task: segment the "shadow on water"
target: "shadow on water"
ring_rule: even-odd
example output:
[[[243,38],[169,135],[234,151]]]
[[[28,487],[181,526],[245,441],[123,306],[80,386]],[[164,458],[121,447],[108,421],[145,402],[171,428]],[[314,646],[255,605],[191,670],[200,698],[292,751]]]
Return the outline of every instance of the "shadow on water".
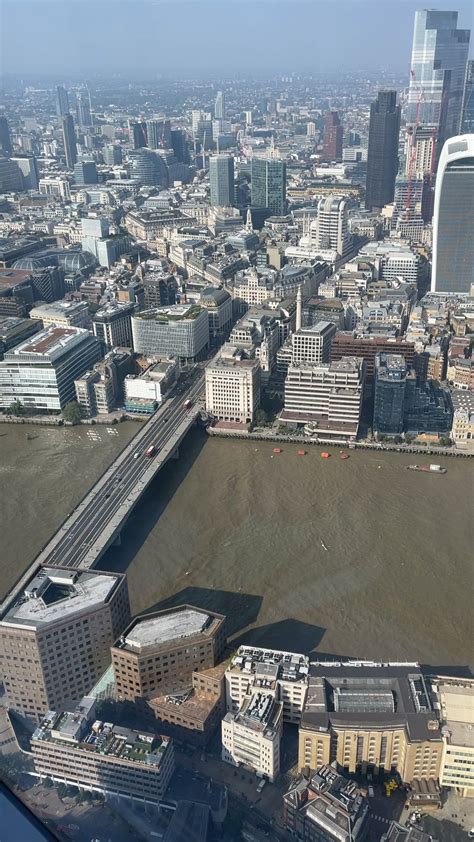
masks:
[[[136,505],[121,533],[121,546],[111,546],[102,557],[97,565],[99,569],[124,573],[135,557],[164,512],[181,484],[185,479],[208,439],[207,433],[200,429],[191,431],[179,447],[183,458],[170,459],[159,472]]]
[[[243,632],[240,636],[233,638],[231,642],[233,646],[247,645],[287,651],[294,651],[308,654],[320,643],[326,630],[319,626],[303,622],[293,618],[289,618],[277,622],[255,627]]]
[[[242,629],[254,623],[257,619],[263,599],[261,596],[240,592],[235,592],[216,589],[210,589],[194,586],[185,588],[150,607],[145,613],[157,611],[184,604],[188,604],[222,614],[226,617],[226,633],[229,638]]]

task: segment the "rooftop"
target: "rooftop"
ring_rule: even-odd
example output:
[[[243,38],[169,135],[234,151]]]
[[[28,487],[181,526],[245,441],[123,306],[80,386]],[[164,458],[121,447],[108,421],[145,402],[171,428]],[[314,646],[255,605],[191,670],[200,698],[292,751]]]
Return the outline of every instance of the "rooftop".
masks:
[[[474,680],[466,679],[435,679],[433,685],[441,707],[441,715],[444,726],[442,730],[443,735],[450,744],[474,748]]]
[[[106,573],[92,572],[80,572],[66,568],[56,568],[40,567],[30,579],[20,594],[8,605],[0,621],[3,624],[40,629],[51,623],[59,621],[85,610],[90,610],[98,607],[106,602],[119,581],[120,576]]]
[[[13,359],[19,356],[30,354],[52,358],[61,355],[71,345],[75,344],[79,338],[85,338],[90,336],[89,332],[84,329],[73,327],[65,327],[49,326],[32,337],[19,344],[6,355],[6,359]]]
[[[368,811],[368,803],[362,796],[355,782],[346,779],[338,774],[336,770],[330,766],[322,766],[308,778],[303,775],[293,781],[289,790],[284,796],[284,801],[301,812],[306,814],[308,819],[323,829],[323,836],[329,838],[336,838],[344,842],[360,838],[361,833]]]
[[[241,646],[231,661],[228,670],[230,672],[238,672],[255,676],[255,683],[263,688],[274,686],[276,680],[295,682],[300,681],[306,683],[309,669],[309,660],[307,656],[301,654],[246,646]]]
[[[17,286],[21,284],[31,277],[31,272],[18,269],[2,268],[0,271],[0,291]]]
[[[235,717],[236,721],[255,730],[263,731],[267,732],[276,730],[281,719],[282,703],[278,703],[272,693],[259,691],[257,690],[247,699],[244,702],[241,709]]]
[[[184,639],[206,635],[216,630],[218,625],[225,620],[223,616],[202,610],[192,606],[184,605],[159,612],[155,614],[146,615],[135,618],[115,646],[133,652],[140,653],[152,648],[166,646]]]
[[[164,307],[151,308],[134,314],[134,319],[151,320],[165,323],[170,321],[187,320],[192,320],[197,318],[204,311],[201,307],[192,303],[185,304],[177,304]]]

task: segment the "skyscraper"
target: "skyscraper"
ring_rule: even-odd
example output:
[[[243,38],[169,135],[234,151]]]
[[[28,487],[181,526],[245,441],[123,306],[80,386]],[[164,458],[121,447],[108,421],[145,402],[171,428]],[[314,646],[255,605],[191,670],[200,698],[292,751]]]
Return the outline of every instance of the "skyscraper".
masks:
[[[5,116],[0,116],[0,148],[6,155],[10,155],[12,152],[12,145],[8,121]]]
[[[463,90],[469,47],[470,31],[457,29],[458,11],[423,10],[415,12],[415,18],[411,64],[411,75],[406,113],[407,122],[415,122],[418,103],[420,124],[438,127],[438,155],[445,140],[459,133]]]
[[[215,100],[214,115],[216,119],[225,119],[225,95],[223,91],[218,91]]]
[[[159,119],[147,120],[146,124],[147,144],[150,149],[169,148],[171,145],[171,136],[170,121],[163,118]]]
[[[177,160],[182,163],[189,164],[190,160],[188,143],[186,133],[183,129],[175,129],[170,132],[171,147]]]
[[[73,169],[74,166],[77,160],[77,154],[76,139],[73,116],[70,113],[62,117],[62,126],[64,150],[66,159],[66,165],[68,169]]]
[[[69,111],[69,103],[68,94],[66,90],[63,86],[57,86],[56,93],[56,114],[61,117],[66,115]]]
[[[285,214],[286,198],[286,163],[276,158],[267,158],[253,157],[251,164],[251,196],[252,206],[259,208],[266,208],[274,215],[281,215]]]
[[[231,206],[234,202],[234,160],[232,155],[219,155],[211,156],[209,164],[210,168],[210,189],[211,205],[220,207]]]
[[[386,204],[393,201],[395,184],[398,168],[398,143],[400,124],[400,107],[396,103],[396,90],[379,91],[376,101],[371,104],[370,113],[367,170],[366,193],[365,205],[366,209],[381,208]]]
[[[454,292],[469,292],[470,286],[474,281],[474,135],[462,135],[450,139],[445,144],[441,152],[436,180],[433,228],[433,253],[431,291]]]
[[[83,186],[91,184],[98,184],[98,175],[96,165],[94,161],[86,161],[82,160],[77,162],[74,166],[74,181],[77,186]]]
[[[130,121],[129,124],[130,139],[132,140],[134,149],[142,148],[147,146],[147,138],[146,123],[143,121],[136,122]]]
[[[349,232],[348,215],[349,202],[342,196],[330,196],[319,200],[317,208],[317,217],[314,226],[315,244],[317,249],[326,250],[335,250],[341,255],[346,255],[351,245],[351,237]]]
[[[466,72],[464,85],[461,120],[461,134],[474,133],[474,60],[468,60],[466,67]]]
[[[330,161],[342,160],[343,128],[337,111],[330,111],[326,113],[325,120],[323,144],[323,156],[325,160]]]
[[[86,93],[80,93],[77,95],[76,110],[77,122],[79,126],[84,127],[92,126],[92,119],[88,96]]]

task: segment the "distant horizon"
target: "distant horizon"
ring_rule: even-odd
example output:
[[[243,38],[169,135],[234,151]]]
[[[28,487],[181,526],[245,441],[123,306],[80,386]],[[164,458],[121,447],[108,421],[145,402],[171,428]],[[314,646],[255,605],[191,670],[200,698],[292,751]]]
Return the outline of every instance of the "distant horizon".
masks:
[[[100,76],[110,78],[117,74],[145,81],[160,75],[166,78],[250,77],[267,78],[284,75],[320,76],[378,69],[382,72],[409,74],[414,15],[424,4],[411,0],[94,0],[0,0],[0,43],[2,58],[0,73],[2,77],[94,78]],[[459,12],[458,27],[472,29],[473,20],[471,0],[448,0],[436,7]]]

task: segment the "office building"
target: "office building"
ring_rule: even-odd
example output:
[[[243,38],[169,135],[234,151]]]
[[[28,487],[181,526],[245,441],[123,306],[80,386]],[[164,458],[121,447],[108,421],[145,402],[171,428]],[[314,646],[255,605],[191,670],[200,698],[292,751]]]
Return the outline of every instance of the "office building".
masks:
[[[163,118],[159,119],[146,120],[147,146],[151,149],[156,149],[160,148],[167,149],[171,146],[171,133],[170,120],[168,119]]]
[[[57,86],[56,91],[56,114],[60,117],[67,115],[69,111],[69,100],[67,90],[62,86]]]
[[[419,125],[417,126],[409,127],[407,138],[406,160],[405,171],[407,178],[411,173],[412,179],[419,180],[430,174],[434,165],[433,156],[435,152],[436,142],[436,135],[431,126],[426,126]]]
[[[340,360],[345,356],[354,356],[363,358],[366,364],[366,381],[372,381],[375,373],[375,362],[376,356],[383,353],[401,355],[407,367],[412,367],[415,359],[415,346],[413,342],[409,342],[402,338],[379,336],[368,333],[338,331],[332,340],[330,356],[331,360]]]
[[[235,715],[241,709],[247,697],[257,692],[271,693],[275,700],[283,703],[283,721],[295,724],[300,721],[307,695],[309,661],[307,657],[301,654],[246,646],[240,646],[227,667],[225,674],[227,710]]]
[[[463,95],[461,121],[460,134],[474,134],[474,59],[467,61]]]
[[[129,121],[129,128],[130,138],[133,144],[133,150],[140,149],[147,146],[147,138],[146,121]]]
[[[112,647],[111,654],[118,698],[126,700],[147,699],[160,694],[176,693],[191,686],[193,672],[213,668],[219,661],[225,645],[224,616],[189,605],[184,605],[149,614],[135,617]]]
[[[279,774],[280,766],[280,745],[283,721],[283,703],[275,700],[274,695],[263,690],[256,690],[244,700],[242,708],[236,713],[227,712],[222,721],[221,731],[222,739],[222,760],[237,766],[241,765],[254,770],[259,777],[264,777],[273,782]]]
[[[330,162],[342,160],[343,128],[337,111],[330,111],[325,114],[325,119],[323,141],[323,159]]]
[[[92,126],[92,118],[88,93],[83,92],[78,94],[76,100],[76,112],[77,124],[82,128],[84,128]]]
[[[347,443],[356,439],[360,423],[365,375],[365,363],[360,357],[344,357],[343,359],[327,364],[290,363],[284,385],[284,408],[280,415],[281,421],[295,427],[305,425],[305,431],[314,438],[323,442]]]
[[[349,204],[348,200],[340,196],[331,196],[320,199],[317,206],[317,216],[311,227],[311,242],[318,250],[327,251],[335,251],[340,257],[345,257],[350,250],[352,238],[349,232],[348,214]]]
[[[61,118],[62,127],[63,143],[66,163],[66,167],[72,170],[77,161],[77,144],[73,117],[71,114],[67,114]]]
[[[379,433],[393,435],[402,433],[404,428],[404,415],[406,384],[407,379],[410,375],[405,358],[401,354],[381,353],[375,356],[375,383],[373,429]]]
[[[234,205],[234,161],[233,156],[221,154],[219,155],[211,156],[209,160],[210,196],[211,205],[218,207],[226,207]]]
[[[92,327],[94,335],[101,341],[104,347],[108,350],[119,347],[128,348],[132,348],[131,316],[135,309],[135,305],[131,303],[123,303],[116,301],[110,301],[99,309],[94,315],[92,321]]]
[[[17,165],[21,172],[22,176],[24,190],[32,190],[37,191],[39,184],[39,172],[37,162],[35,156],[31,154],[26,154],[22,155],[15,155],[11,160]]]
[[[98,183],[98,174],[96,165],[94,161],[84,161],[82,160],[75,163],[74,168],[74,181],[77,186],[82,186],[96,184]]]
[[[172,129],[170,133],[170,144],[177,161],[187,164],[190,164],[190,159],[188,143],[186,133],[183,129]]]
[[[251,201],[253,207],[268,210],[269,215],[282,216],[286,209],[286,166],[285,162],[276,158],[267,158],[253,157],[251,163]]]
[[[32,308],[30,312],[30,318],[35,319],[41,319],[44,329],[53,325],[61,327],[75,327],[87,329],[90,327],[90,317],[87,302],[83,301],[60,301],[49,303],[41,303]]]
[[[8,156],[12,154],[13,150],[9,125],[8,121],[6,117],[0,114],[0,149],[4,155]]]
[[[457,446],[465,447],[474,445],[474,390],[467,390],[458,388],[451,391],[451,396],[453,404],[453,420],[451,432],[451,437]]]
[[[0,157],[0,191],[3,193],[21,191],[23,190],[23,178],[22,173],[17,163],[12,158]]]
[[[86,372],[79,378],[75,380],[76,400],[82,410],[84,417],[90,417],[102,414],[109,414],[121,403],[123,395],[123,384],[133,369],[133,358],[130,352],[124,351],[108,352],[106,358],[95,364],[93,369]]]
[[[9,705],[12,709],[27,717],[38,719],[49,710],[60,708],[72,700],[76,701],[94,685],[110,663],[110,647],[129,621],[130,613],[127,584],[125,575],[57,568],[38,567],[34,574],[16,590],[4,605],[0,620],[0,666]]]
[[[44,195],[56,197],[62,201],[67,202],[71,200],[70,184],[66,178],[59,176],[58,177],[52,176],[43,176],[39,182],[39,192]]]
[[[136,148],[128,153],[128,157],[130,168],[130,179],[140,186],[168,186],[168,176],[165,163],[162,158],[156,151],[146,148]]]
[[[103,147],[102,152],[104,163],[109,166],[117,166],[122,164],[122,149],[119,144],[111,143],[113,144],[108,144]]]
[[[42,329],[42,321],[33,317],[27,318],[23,318],[15,316],[0,316],[0,361],[3,357],[4,353],[8,351]]]
[[[469,47],[470,31],[457,28],[458,12],[433,10],[416,11],[415,17],[411,64],[411,72],[406,113],[407,122],[415,123],[417,113],[421,125],[432,126],[436,128],[438,155],[446,140],[458,134],[460,130],[463,94]]]
[[[334,762],[347,773],[377,774],[382,771],[397,772],[404,783],[410,784],[415,780],[438,780],[443,744],[439,720],[433,707],[425,679],[417,663],[384,664],[358,661],[336,662],[312,662],[310,669],[308,695],[299,730],[298,766],[300,770],[306,767],[315,768]]]
[[[211,286],[203,289],[199,299],[200,305],[207,310],[209,319],[209,326],[210,342],[211,346],[221,344],[230,331],[233,319],[232,304],[232,299],[228,291]]]
[[[446,143],[441,152],[436,181],[433,223],[433,250],[431,288],[432,292],[469,292],[474,280],[474,134],[454,137]]]
[[[225,119],[226,115],[225,102],[225,93],[222,91],[218,91],[216,96],[214,108],[214,115],[215,119]]]
[[[326,321],[319,321],[316,325],[306,328],[301,328],[291,335],[292,353],[292,364],[297,365],[301,363],[312,365],[320,365],[329,362],[330,358],[331,344],[337,332],[336,326],[332,322]]]
[[[377,98],[371,105],[370,110],[365,207],[369,210],[382,208],[393,201],[396,175],[398,171],[398,147],[400,123],[400,106],[396,104],[396,90],[379,91]]]
[[[358,842],[366,838],[369,815],[369,805],[367,799],[363,796],[356,783],[343,777],[331,766],[319,764],[314,773],[309,768],[291,783],[290,788],[283,796],[283,822],[286,829],[297,839],[307,842]]]
[[[101,357],[100,342],[86,330],[72,327],[67,328],[50,326],[6,353],[0,365],[0,407],[6,409],[16,401],[20,401],[26,408],[43,412],[58,412],[71,400],[75,398],[74,380],[79,377]]]
[[[260,397],[261,377],[259,361],[254,359],[246,359],[241,351],[233,346],[226,344],[207,367],[205,371],[206,387],[206,411],[220,421],[242,424],[249,424],[253,421],[256,409],[260,406]]]
[[[132,316],[132,334],[134,350],[138,353],[155,356],[177,356],[182,362],[194,362],[204,356],[209,346],[209,317],[206,309],[193,304],[182,304],[165,307],[160,307],[142,311]]]
[[[84,696],[75,707],[50,709],[32,736],[31,745],[35,769],[41,781],[48,777],[55,782],[77,787],[82,791],[101,793],[107,798],[123,799],[132,804],[137,803],[157,807],[163,799],[174,771],[174,756],[172,740],[154,733],[140,732],[98,720],[95,713],[96,701],[93,697]]]
[[[439,704],[442,727],[443,749],[439,781],[441,786],[454,789],[458,795],[465,797],[474,797],[474,681],[470,679],[442,677],[432,677],[432,690]]]

